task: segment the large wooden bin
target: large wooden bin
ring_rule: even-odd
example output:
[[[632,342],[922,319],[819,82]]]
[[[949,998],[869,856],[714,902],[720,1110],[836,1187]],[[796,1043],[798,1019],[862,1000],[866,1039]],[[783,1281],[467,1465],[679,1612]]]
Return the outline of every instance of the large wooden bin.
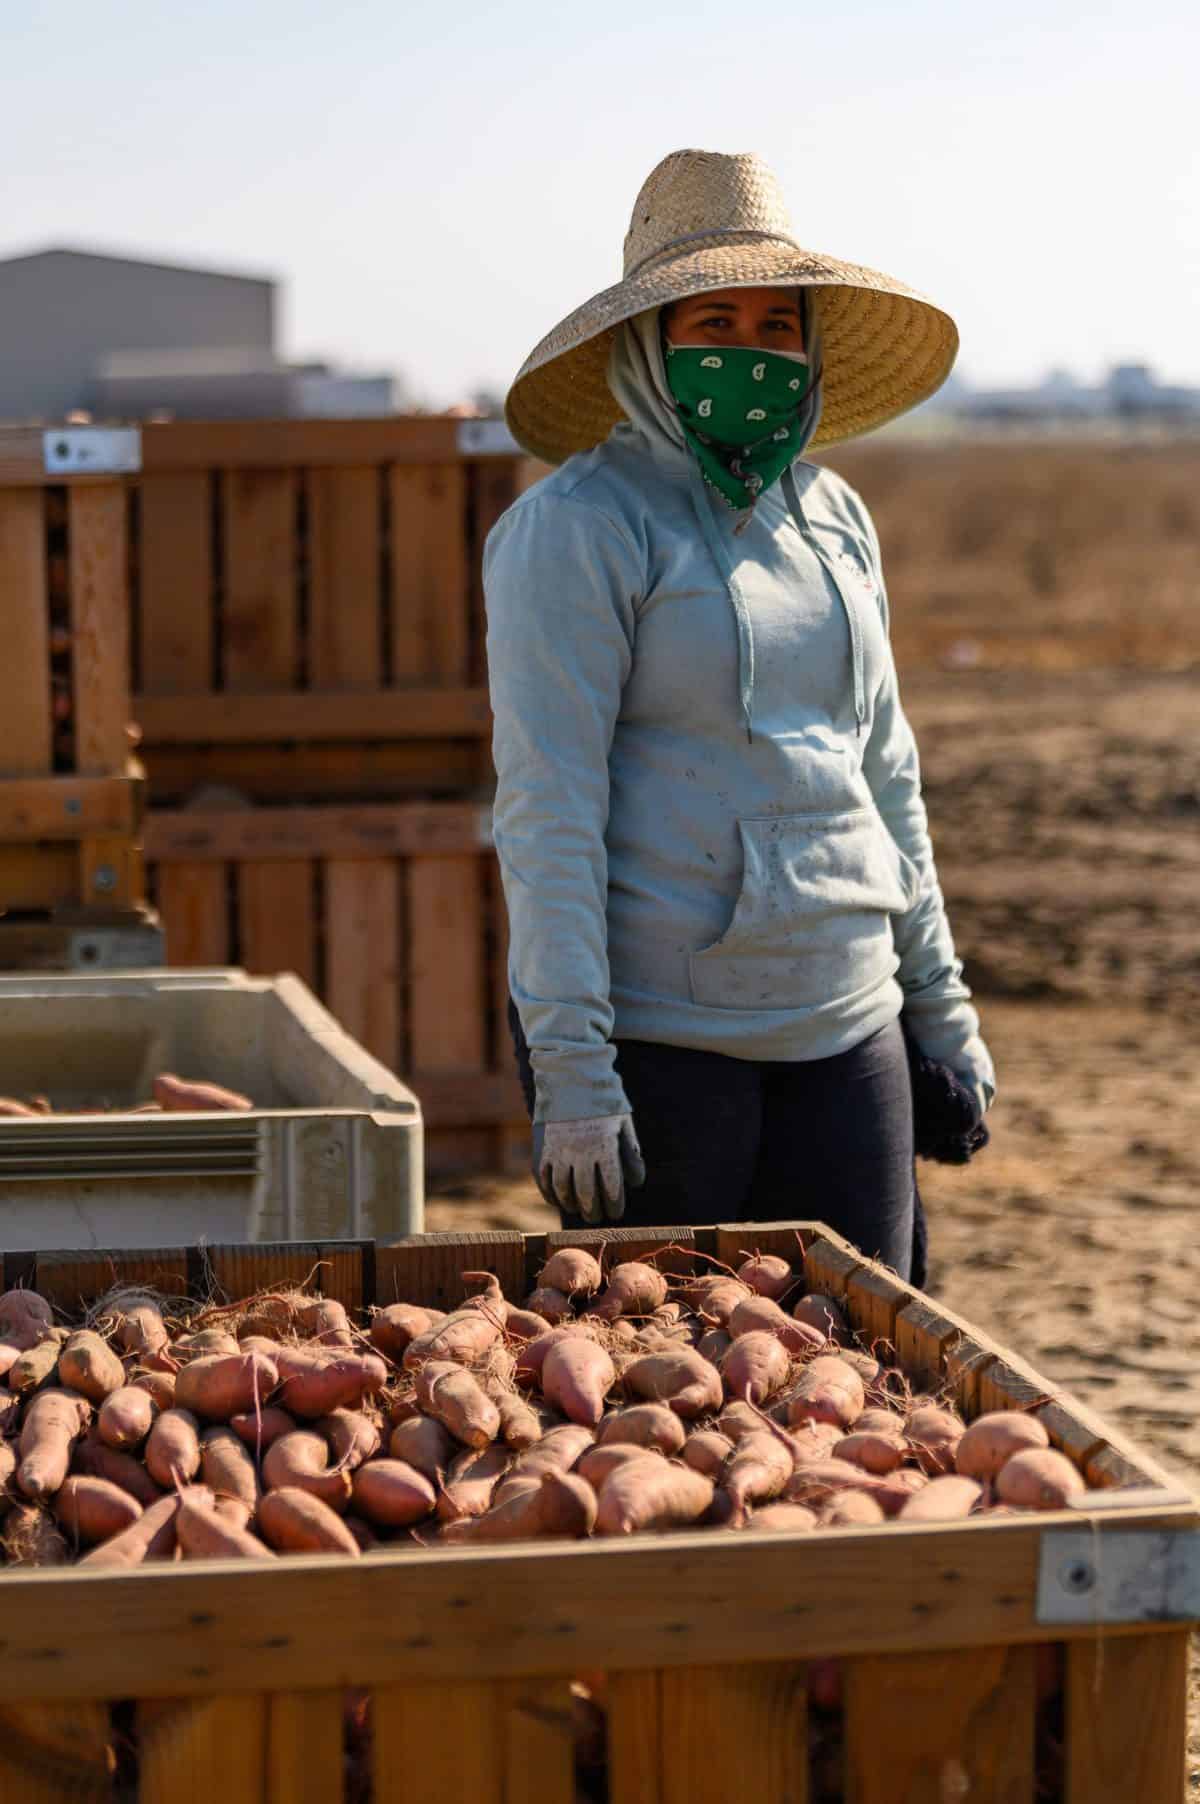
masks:
[[[422,1237],[395,1244],[188,1251],[9,1257],[5,1280],[30,1282],[68,1309],[123,1277],[179,1288],[198,1273],[238,1296],[264,1282],[302,1279],[322,1257],[325,1289],[349,1305],[398,1298],[449,1306],[463,1296],[462,1272],[486,1267],[519,1296],[553,1244],[570,1239],[686,1269],[697,1252],[730,1262],[746,1247],[786,1254],[814,1287],[839,1296],[865,1339],[888,1338],[916,1386],[948,1385],[966,1411],[1031,1409],[1099,1489],[1069,1512],[928,1526],[763,1536],[712,1531],[580,1545],[515,1546],[500,1551],[392,1550],[357,1562],[305,1557],[261,1565],[187,1564],[123,1574],[74,1571],[0,1577],[4,1688],[0,1804],[132,1799],[153,1804],[332,1804],[343,1799],[343,1688],[367,1688],[373,1714],[373,1804],[573,1804],[580,1795],[620,1804],[809,1804],[810,1786],[809,1664],[840,1656],[844,1678],[842,1804],[1133,1804],[1180,1804],[1188,1626],[1197,1613],[1197,1505],[1153,1464],[1010,1354],[813,1223],[523,1238],[514,1232]],[[603,1788],[576,1793],[570,1684],[578,1674],[606,1675],[607,1763]],[[1060,1764],[1052,1774],[1035,1770],[1038,1669],[1061,1672]],[[106,1772],[113,1725],[140,1744],[136,1771],[118,1791]]]

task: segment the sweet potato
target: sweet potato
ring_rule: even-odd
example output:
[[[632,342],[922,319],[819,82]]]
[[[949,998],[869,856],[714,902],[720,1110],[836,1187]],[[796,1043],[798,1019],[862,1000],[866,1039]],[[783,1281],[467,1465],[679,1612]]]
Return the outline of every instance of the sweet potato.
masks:
[[[180,1494],[176,1519],[176,1534],[184,1559],[225,1558],[275,1558],[273,1550],[229,1515],[217,1511],[212,1496],[200,1487],[190,1487]]]
[[[505,1334],[508,1341],[527,1342],[539,1337],[549,1331],[551,1324],[548,1319],[529,1309],[518,1307],[510,1304],[507,1308],[505,1323]]]
[[[906,1419],[903,1430],[907,1444],[915,1455],[922,1470],[931,1476],[953,1473],[957,1450],[965,1431],[965,1424],[953,1411],[930,1405],[915,1408]]]
[[[425,1477],[403,1461],[386,1458],[371,1461],[359,1468],[352,1476],[354,1511],[373,1524],[390,1527],[407,1527],[433,1513],[437,1500],[433,1487]]]
[[[340,1514],[349,1507],[352,1484],[351,1473],[346,1468],[330,1467],[330,1447],[320,1434],[300,1428],[272,1442],[262,1459],[263,1483],[266,1489],[290,1488],[306,1490]]]
[[[679,1348],[646,1355],[635,1360],[624,1373],[625,1388],[632,1395],[647,1401],[663,1402],[686,1420],[694,1419],[708,1411],[719,1409],[722,1401],[721,1376],[692,1348]]]
[[[536,1285],[549,1287],[571,1298],[577,1296],[590,1297],[599,1290],[603,1281],[602,1269],[598,1260],[583,1248],[565,1247],[556,1250],[547,1261],[538,1276]]]
[[[166,1489],[189,1483],[199,1471],[201,1460],[198,1420],[192,1413],[177,1407],[161,1413],[152,1427],[144,1452],[146,1467],[157,1484]]]
[[[1066,1508],[1073,1497],[1085,1491],[1086,1485],[1079,1472],[1067,1457],[1052,1448],[1030,1448],[1007,1459],[994,1479],[994,1493],[1000,1502],[1025,1509],[1050,1510]]]
[[[908,1456],[909,1448],[901,1433],[884,1433],[856,1430],[839,1438],[830,1449],[832,1456],[849,1461],[870,1473],[881,1476],[898,1469]]]
[[[747,1258],[737,1270],[736,1278],[756,1294],[778,1302],[790,1291],[794,1290],[800,1280],[792,1270],[787,1260],[774,1255],[756,1254]]]
[[[539,1479],[547,1471],[569,1471],[595,1442],[591,1430],[580,1425],[567,1424],[547,1431],[539,1443],[518,1455],[496,1492],[494,1503],[499,1504],[507,1493],[532,1477]]]
[[[915,1468],[906,1466],[878,1479],[876,1489],[871,1493],[879,1503],[886,1516],[897,1516],[911,1497],[926,1487],[930,1481],[925,1474]]]
[[[835,1355],[823,1355],[811,1360],[789,1395],[789,1423],[794,1425],[811,1420],[829,1422],[843,1429],[851,1427],[866,1405],[863,1381],[851,1363]]]
[[[7,1386],[14,1394],[25,1396],[51,1381],[56,1373],[60,1353],[67,1338],[67,1330],[51,1329],[46,1337],[34,1346],[16,1355],[7,1372]]]
[[[803,1323],[797,1322],[770,1298],[756,1295],[742,1300],[732,1312],[728,1321],[728,1331],[735,1340],[750,1333],[763,1332],[770,1334],[795,1358],[819,1353],[826,1343],[818,1331]]]
[[[597,1442],[600,1446],[622,1443],[653,1449],[670,1456],[680,1453],[687,1437],[681,1418],[663,1404],[650,1403],[631,1406],[618,1410],[603,1420],[597,1434]]]
[[[153,1100],[164,1110],[170,1112],[230,1112],[249,1111],[255,1106],[247,1096],[210,1082],[183,1079],[172,1073],[160,1073],[154,1078],[152,1089]]]
[[[121,1307],[116,1316],[115,1341],[122,1353],[142,1357],[162,1353],[169,1345],[169,1335],[159,1307],[147,1298],[139,1302]]]
[[[802,1296],[792,1308],[793,1319],[816,1330],[826,1340],[841,1340],[849,1336],[849,1325],[841,1306],[831,1297],[816,1293]]]
[[[735,1445],[745,1434],[761,1432],[763,1427],[762,1412],[745,1401],[734,1401],[725,1405],[717,1419],[717,1429]]]
[[[720,1488],[728,1498],[732,1507],[732,1526],[744,1523],[749,1505],[771,1502],[781,1495],[793,1473],[794,1460],[784,1436],[764,1429],[760,1434],[746,1436],[738,1443],[720,1476]]]
[[[296,1418],[277,1405],[265,1405],[261,1409],[237,1413],[230,1417],[229,1425],[248,1448],[258,1457],[276,1440],[284,1435],[295,1431],[298,1425]]]
[[[71,1472],[77,1475],[103,1479],[125,1491],[144,1508],[158,1499],[162,1493],[141,1461],[132,1455],[112,1448],[100,1440],[92,1427],[75,1444],[71,1461]]]
[[[69,1474],[54,1498],[54,1513],[61,1528],[78,1543],[95,1544],[123,1531],[142,1515],[142,1507],[128,1492],[101,1478]]]
[[[391,1359],[399,1360],[410,1343],[415,1339],[430,1332],[435,1326],[445,1320],[444,1312],[402,1303],[395,1303],[373,1311],[370,1328],[370,1341],[376,1349]]]
[[[124,1386],[125,1374],[123,1366],[106,1341],[92,1330],[78,1330],[70,1335],[60,1350],[58,1362],[58,1379],[61,1386],[76,1391],[98,1405],[111,1393]]]
[[[276,1401],[294,1415],[307,1419],[323,1417],[340,1408],[357,1409],[365,1398],[381,1390],[387,1380],[387,1367],[377,1354],[356,1355],[329,1349],[312,1349],[281,1345],[276,1360],[279,1383]]]
[[[502,1338],[502,1325],[491,1315],[477,1309],[462,1309],[449,1316],[442,1322],[410,1342],[403,1355],[402,1363],[406,1371],[415,1372],[428,1361],[451,1361],[467,1367],[482,1358]]]
[[[790,1368],[788,1353],[779,1340],[767,1332],[747,1332],[735,1338],[721,1365],[721,1378],[727,1397],[760,1404],[781,1389],[788,1379]]]
[[[559,1324],[569,1317],[571,1310],[571,1299],[566,1293],[547,1285],[538,1285],[524,1300],[524,1312],[531,1314],[537,1314],[553,1326]]]
[[[370,1524],[360,1517],[349,1515],[339,1519],[354,1539],[361,1554],[380,1547],[381,1543]]]
[[[907,1417],[898,1411],[878,1406],[868,1406],[858,1417],[855,1424],[855,1431],[888,1434],[900,1433],[906,1435]]]
[[[724,1468],[734,1450],[734,1442],[716,1430],[696,1430],[688,1436],[680,1456],[686,1465],[717,1483]]]
[[[20,1352],[30,1350],[49,1337],[52,1326],[52,1313],[50,1305],[38,1293],[22,1288],[13,1288],[0,1295],[0,1345],[15,1347]]]
[[[559,1324],[522,1345],[516,1354],[515,1377],[517,1384],[540,1387],[543,1366],[551,1348],[567,1338],[597,1338],[594,1324],[584,1321],[572,1321]]]
[[[339,1300],[320,1298],[307,1298],[296,1308],[295,1319],[300,1329],[314,1344],[351,1349],[356,1345],[345,1307]]]
[[[508,1469],[513,1457],[511,1451],[501,1443],[493,1443],[481,1450],[465,1449],[456,1456],[450,1467],[436,1506],[437,1518],[443,1523],[467,1516],[482,1516],[490,1506],[497,1485]]]
[[[0,1540],[7,1565],[43,1567],[65,1564],[72,1558],[70,1546],[48,1510],[33,1504],[20,1502],[13,1505],[4,1521]]]
[[[500,1437],[511,1450],[519,1451],[536,1444],[542,1438],[543,1428],[538,1413],[518,1392],[495,1386],[488,1391],[500,1415]]]
[[[754,1511],[746,1525],[748,1529],[760,1532],[808,1532],[817,1527],[818,1519],[816,1512],[800,1504],[779,1501],[768,1504]]]
[[[606,1289],[590,1306],[590,1311],[604,1320],[613,1320],[620,1316],[649,1316],[667,1300],[668,1288],[666,1277],[652,1266],[642,1261],[627,1261],[612,1268]]]
[[[786,1500],[819,1507],[834,1495],[844,1490],[858,1490],[877,1496],[881,1486],[887,1482],[846,1461],[830,1458],[823,1461],[805,1462],[797,1465],[785,1488]]]
[[[620,1465],[642,1457],[648,1449],[644,1447],[627,1443],[612,1443],[590,1447],[582,1455],[574,1468],[576,1474],[590,1484],[598,1492],[610,1472]]]
[[[689,1281],[685,1286],[682,1294],[689,1305],[707,1321],[725,1327],[735,1308],[753,1294],[748,1286],[740,1280],[728,1274],[709,1274]]]
[[[416,1415],[397,1425],[390,1433],[389,1454],[393,1459],[407,1463],[435,1486],[441,1487],[451,1461],[461,1450],[461,1445],[443,1424],[428,1416]]]
[[[146,1390],[160,1411],[173,1407],[175,1403],[175,1374],[150,1370],[136,1370],[130,1379],[130,1384],[136,1388]]]
[[[483,1516],[461,1519],[446,1525],[441,1536],[446,1542],[495,1543],[537,1538],[584,1538],[590,1533],[597,1514],[597,1498],[591,1486],[581,1477],[552,1470],[544,1472],[536,1482],[528,1481],[513,1489]]]
[[[178,1335],[173,1343],[172,1351],[179,1360],[189,1362],[196,1358],[214,1355],[234,1355],[242,1351],[253,1350],[244,1346],[235,1335],[228,1330],[216,1327],[210,1327]],[[273,1355],[276,1345],[272,1342],[270,1350]]]
[[[333,1465],[352,1471],[379,1452],[382,1439],[382,1431],[378,1420],[374,1416],[358,1411],[338,1409],[315,1422],[315,1431],[325,1439],[330,1449]]]
[[[205,1429],[200,1438],[201,1474],[203,1482],[217,1498],[232,1497],[244,1504],[249,1515],[253,1515],[258,1505],[260,1490],[255,1462],[241,1440],[232,1429],[226,1426],[215,1426]]]
[[[1029,1449],[1046,1449],[1049,1445],[1049,1435],[1041,1422],[1032,1416],[1016,1411],[994,1411],[977,1417],[966,1429],[958,1444],[955,1455],[955,1468],[958,1474],[985,1483],[994,1479],[1008,1459]]]
[[[815,1460],[824,1460],[831,1457],[843,1437],[840,1429],[830,1423],[807,1421],[787,1429],[796,1450],[797,1463]]]
[[[328,1505],[306,1490],[289,1487],[283,1487],[266,1492],[259,1506],[257,1522],[264,1540],[279,1552],[331,1552],[360,1557],[361,1549],[354,1535]]]
[[[616,1467],[601,1486],[596,1521],[597,1535],[626,1535],[645,1530],[658,1530],[695,1522],[712,1506],[714,1488],[710,1480],[681,1463],[664,1461],[660,1456],[649,1454]]]
[[[16,1474],[17,1485],[26,1497],[36,1502],[50,1496],[60,1488],[68,1473],[73,1445],[91,1419],[91,1405],[79,1394],[69,1390],[49,1389],[37,1393],[27,1405],[19,1442],[20,1459]]]
[[[596,1342],[584,1337],[570,1337],[559,1342],[550,1349],[542,1368],[542,1391],[547,1400],[556,1405],[569,1420],[584,1426],[595,1427],[603,1417],[606,1395],[616,1381],[616,1372],[609,1354]]]
[[[179,1372],[176,1383],[176,1405],[207,1421],[228,1422],[232,1415],[255,1411],[265,1403],[278,1382],[279,1374],[274,1362],[261,1354],[240,1352],[232,1355],[203,1355],[191,1361]]]
[[[820,1525],[828,1528],[868,1526],[883,1523],[885,1519],[884,1511],[875,1497],[860,1491],[849,1491],[836,1494],[828,1499],[819,1512]]]
[[[945,1521],[962,1519],[970,1515],[982,1495],[982,1488],[975,1480],[957,1475],[947,1475],[934,1478],[908,1499],[898,1513],[900,1521]]]
[[[107,1445],[119,1451],[135,1449],[146,1440],[158,1411],[152,1399],[144,1389],[124,1384],[106,1396],[100,1407],[97,1418],[97,1430],[100,1437]]]
[[[424,1411],[445,1426],[458,1440],[471,1447],[480,1448],[495,1440],[500,1430],[500,1416],[496,1406],[473,1376],[463,1368],[449,1361],[425,1363],[418,1369],[416,1384],[418,1402]]]
[[[132,1567],[148,1560],[167,1559],[173,1556],[176,1546],[175,1522],[178,1510],[178,1496],[171,1494],[159,1498],[147,1506],[139,1517],[127,1527],[86,1554],[79,1563],[97,1566]]]

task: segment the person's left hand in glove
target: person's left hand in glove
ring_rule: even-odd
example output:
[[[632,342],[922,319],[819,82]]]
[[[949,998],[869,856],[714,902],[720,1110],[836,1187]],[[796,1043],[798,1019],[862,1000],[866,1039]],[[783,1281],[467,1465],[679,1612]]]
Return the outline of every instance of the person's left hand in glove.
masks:
[[[535,1124],[533,1132],[533,1175],[544,1200],[569,1215],[578,1213],[585,1222],[617,1221],[625,1214],[626,1188],[638,1188],[645,1182],[646,1172],[630,1114]]]

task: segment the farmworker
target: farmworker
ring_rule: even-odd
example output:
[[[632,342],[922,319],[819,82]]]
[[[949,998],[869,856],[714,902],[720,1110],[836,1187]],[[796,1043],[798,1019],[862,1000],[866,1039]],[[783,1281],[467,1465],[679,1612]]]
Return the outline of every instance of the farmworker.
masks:
[[[804,459],[805,450],[873,429],[930,396],[950,371],[958,336],[949,316],[889,277],[800,248],[773,175],[756,155],[669,154],[641,188],[624,246],[624,278],[571,313],[530,354],[507,397],[508,424],[529,453],[559,467],[506,511],[487,541],[485,579],[497,790],[494,822],[510,924],[511,1021],[533,1120],[536,1180],[570,1225],[629,1216],[649,1225],[818,1217],[906,1276],[921,1259],[922,1218],[915,1184],[913,1086],[903,1021],[921,1074],[962,1116],[959,1158],[981,1143],[995,1076],[952,942],[929,839],[914,738],[900,705],[877,537],[863,502],[838,475]]]

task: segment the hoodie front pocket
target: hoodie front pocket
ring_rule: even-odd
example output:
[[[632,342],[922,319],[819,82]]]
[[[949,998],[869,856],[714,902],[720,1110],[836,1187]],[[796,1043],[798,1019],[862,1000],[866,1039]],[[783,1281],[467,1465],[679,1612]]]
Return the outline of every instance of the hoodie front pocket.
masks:
[[[920,888],[918,870],[900,851],[873,807],[844,812],[744,819],[738,822],[744,857],[742,886],[730,924],[719,941],[689,957],[692,1000],[708,1006],[752,1011],[816,1006],[844,998],[885,980],[896,967],[889,916],[911,908]]]

